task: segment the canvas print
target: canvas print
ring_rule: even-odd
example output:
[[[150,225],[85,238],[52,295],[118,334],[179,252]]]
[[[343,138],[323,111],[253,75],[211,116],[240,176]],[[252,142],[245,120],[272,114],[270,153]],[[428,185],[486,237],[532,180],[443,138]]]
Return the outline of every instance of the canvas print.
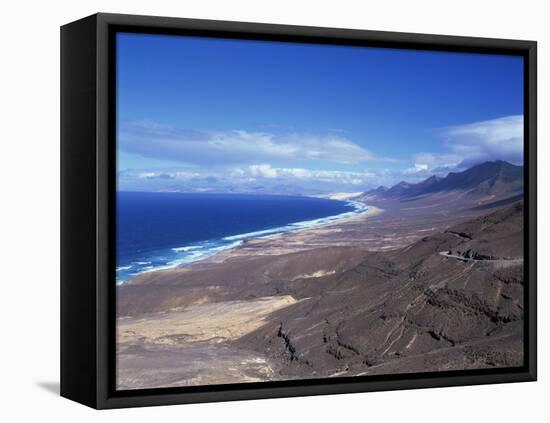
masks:
[[[519,367],[524,364],[524,125],[523,58],[518,56],[129,33],[116,34],[117,173],[116,212],[116,390],[126,390]]]

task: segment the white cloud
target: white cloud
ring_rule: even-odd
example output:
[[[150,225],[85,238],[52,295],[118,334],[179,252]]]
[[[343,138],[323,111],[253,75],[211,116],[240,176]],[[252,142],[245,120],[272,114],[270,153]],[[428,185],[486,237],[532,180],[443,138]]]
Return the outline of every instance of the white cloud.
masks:
[[[123,190],[144,190],[148,191],[163,190],[194,192],[257,192],[277,194],[313,194],[365,190],[380,182],[381,171],[354,171],[332,170],[318,170],[299,167],[276,167],[270,164],[264,163],[238,167],[229,168],[221,167],[206,167],[198,168],[194,171],[173,169],[155,170],[127,170],[119,172],[119,187]]]
[[[523,115],[514,115],[495,119],[448,127],[440,131],[445,144],[447,151],[443,153],[436,153],[424,152],[413,155],[414,168],[407,169],[409,174],[426,170],[437,173],[444,174],[452,170],[461,170],[485,161],[504,160],[516,164],[521,164],[523,160]]]
[[[123,148],[150,156],[157,154],[172,161],[177,160],[194,164],[168,169],[150,169],[130,170],[119,172],[122,189],[158,190],[163,189],[200,192],[256,192],[282,194],[309,194],[366,190],[379,185],[392,185],[399,181],[418,182],[434,174],[443,176],[452,171],[462,170],[482,161],[502,159],[517,164],[523,161],[523,116],[509,116],[501,118],[448,127],[440,132],[444,142],[442,152],[421,152],[413,155],[407,165],[385,168],[374,167],[367,169],[364,162],[374,158],[368,151],[346,139],[330,136],[324,137],[300,134],[278,136],[262,132],[235,131],[219,132],[186,132],[150,123],[142,123],[141,127],[150,128],[128,136],[122,144]],[[311,162],[316,159],[324,161],[322,169],[312,168]],[[275,163],[289,163],[285,166],[276,166]],[[147,154],[147,149],[151,149],[153,153]],[[347,170],[329,170],[334,168]]]
[[[267,164],[257,164],[248,166],[248,171],[253,178],[263,178],[272,179],[277,178],[281,180],[290,180],[294,179],[330,182],[337,182],[343,184],[356,184],[366,183],[371,179],[376,176],[374,173],[366,171],[361,172],[330,170],[313,170],[302,168],[277,168]]]
[[[255,177],[272,178],[276,178],[277,176],[277,169],[276,169],[272,167],[268,164],[261,164],[257,165],[250,165],[249,168],[250,173]]]
[[[201,174],[197,172],[179,171],[137,171],[128,170],[120,172],[119,171],[119,175],[123,177],[135,177],[139,179],[188,179],[201,176]]]
[[[505,117],[462,125],[450,127],[446,130],[447,136],[456,141],[462,141],[463,145],[468,146],[472,146],[476,141],[480,141],[487,145],[502,147],[503,143],[506,146],[516,146],[518,140],[521,140],[523,136],[523,115],[514,115]]]
[[[523,159],[523,135],[524,127],[522,115],[514,115],[496,119],[477,122],[447,128],[444,132],[445,141],[454,156],[461,159],[462,165],[467,167],[479,162],[491,160],[504,160],[515,163],[521,163]]]
[[[429,168],[428,164],[424,163],[415,163],[413,167],[405,169],[404,172],[406,174],[412,174],[427,171]]]
[[[313,176],[313,172],[307,169],[299,168],[281,168],[281,173],[287,176],[290,176],[295,177],[301,179],[310,178]]]
[[[151,178],[156,176],[156,173],[154,172],[142,172],[137,175],[138,178]]]
[[[307,161],[316,160],[344,164],[355,164],[373,160],[374,156],[366,149],[341,136],[333,134],[321,135],[294,133],[277,135],[266,132],[253,132],[241,130],[221,131],[190,131],[146,121],[123,125],[119,133],[119,146],[124,151],[152,158],[204,165],[239,163],[251,163],[281,161]]]

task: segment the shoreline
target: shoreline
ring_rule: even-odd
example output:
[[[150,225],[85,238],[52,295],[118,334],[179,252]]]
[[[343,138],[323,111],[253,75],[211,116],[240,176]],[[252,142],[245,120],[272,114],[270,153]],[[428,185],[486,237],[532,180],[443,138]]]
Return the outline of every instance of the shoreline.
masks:
[[[169,248],[173,253],[186,252],[191,253],[185,257],[174,258],[159,266],[152,266],[150,261],[144,260],[148,265],[145,269],[134,274],[124,279],[117,278],[116,285],[121,286],[139,276],[149,273],[195,267],[211,263],[218,263],[220,257],[231,257],[232,253],[247,244],[288,236],[297,235],[312,231],[317,231],[352,222],[360,221],[370,216],[374,216],[384,211],[377,207],[368,205],[361,201],[353,199],[334,200],[343,202],[355,209],[340,214],[303,221],[293,222],[286,225],[247,233],[227,236],[219,239],[203,241],[194,245]],[[117,271],[122,269],[127,270],[133,266],[131,265],[117,266]],[[220,242],[228,242],[225,246]]]
[[[343,217],[331,223],[315,227],[307,228],[292,232],[279,233],[268,236],[251,238],[239,245],[229,249],[220,252],[202,260],[190,264],[190,265],[178,267],[180,269],[185,267],[192,268],[197,268],[222,263],[228,260],[258,256],[274,256],[312,249],[330,246],[353,246],[355,242],[351,239],[345,245],[341,244],[327,243],[327,245],[312,245],[305,242],[305,239],[316,239],[320,235],[326,235],[335,232],[340,232],[346,226],[350,226],[363,223],[366,219],[382,214],[384,210],[378,207],[365,205],[366,209],[364,212],[350,216]],[[286,247],[280,244],[287,244]]]

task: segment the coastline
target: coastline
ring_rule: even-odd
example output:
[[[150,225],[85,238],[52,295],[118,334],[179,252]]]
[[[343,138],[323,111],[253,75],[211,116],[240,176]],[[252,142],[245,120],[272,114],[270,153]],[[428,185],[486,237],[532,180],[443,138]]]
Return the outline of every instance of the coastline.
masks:
[[[289,223],[285,225],[246,233],[227,236],[219,239],[209,240],[193,245],[175,247],[169,248],[174,254],[185,253],[180,257],[173,257],[162,265],[152,266],[150,261],[136,262],[145,265],[141,270],[124,279],[117,277],[117,286],[120,286],[143,274],[206,265],[210,263],[218,263],[226,258],[235,256],[241,247],[260,243],[264,240],[272,240],[287,236],[291,237],[295,234],[299,237],[305,233],[315,234],[326,229],[331,230],[339,225],[354,222],[359,222],[370,216],[375,216],[383,211],[378,208],[352,198],[347,199],[341,198],[336,199],[326,198],[335,201],[343,202],[355,209],[334,215],[315,219]],[[130,269],[133,265],[117,266],[117,271]]]
[[[352,246],[357,244],[353,239],[342,242],[333,242],[331,235],[350,230],[363,223],[368,219],[379,215],[385,211],[378,207],[364,204],[365,210],[357,214],[342,217],[337,220],[327,224],[303,229],[292,232],[286,232],[260,237],[253,237],[235,247],[222,251],[203,260],[192,263],[186,267],[201,267],[241,258],[249,258],[255,256],[275,256],[313,249],[334,246]]]

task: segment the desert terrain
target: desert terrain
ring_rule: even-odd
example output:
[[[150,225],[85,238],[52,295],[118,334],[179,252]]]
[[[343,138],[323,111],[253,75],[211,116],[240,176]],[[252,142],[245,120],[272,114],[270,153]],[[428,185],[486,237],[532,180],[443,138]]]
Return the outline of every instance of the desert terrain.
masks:
[[[363,193],[357,200],[369,205],[368,213],[321,228],[250,240],[239,247],[185,267],[141,274],[117,288],[117,389],[130,389],[400,373],[521,366],[523,362],[523,224],[523,168],[503,162],[491,162],[442,178],[432,177],[418,184],[400,184]]]

